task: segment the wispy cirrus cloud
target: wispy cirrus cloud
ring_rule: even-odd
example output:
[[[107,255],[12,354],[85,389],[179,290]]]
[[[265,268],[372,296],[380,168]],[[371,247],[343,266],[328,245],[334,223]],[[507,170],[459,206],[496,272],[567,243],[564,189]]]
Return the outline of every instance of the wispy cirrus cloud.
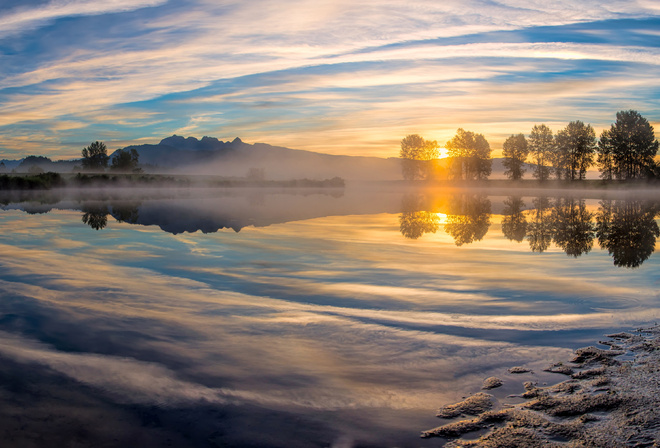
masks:
[[[20,42],[0,38],[0,49],[7,48],[0,74],[0,126],[10,142],[21,142],[32,130],[28,123],[51,121],[84,123],[76,129],[53,129],[50,138],[63,144],[60,154],[72,155],[65,142],[93,140],[100,136],[130,142],[152,135],[155,139],[176,132],[225,137],[239,135],[246,141],[262,141],[332,153],[393,155],[392,145],[402,133],[421,132],[441,141],[459,126],[481,124],[478,133],[537,114],[521,96],[521,105],[495,92],[525,91],[539,85],[548,122],[568,121],[562,115],[568,106],[598,127],[609,124],[601,119],[623,108],[637,108],[648,115],[659,70],[660,48],[654,33],[660,20],[653,3],[642,1],[523,2],[512,0],[494,3],[479,0],[436,2],[421,0],[408,4],[387,0],[368,3],[254,0],[245,2],[197,0],[193,2],[146,0],[136,2],[119,0],[112,2],[55,2],[0,10],[0,21],[7,33],[22,32]],[[594,108],[593,88],[584,91],[563,89],[587,79],[597,86],[621,81],[625,77],[631,78],[624,100],[607,89]],[[89,117],[117,115],[129,109],[159,118],[139,121],[96,122]],[[475,98],[484,91],[488,96],[490,122]],[[495,149],[502,143],[500,134],[491,137]],[[20,153],[20,143],[2,145]],[[529,131],[512,127],[510,133]],[[50,23],[47,33],[38,27]],[[426,98],[428,108],[417,107]],[[68,17],[66,25],[56,19]],[[642,100],[650,91],[651,101]]]
[[[54,0],[44,4],[31,7],[23,7],[19,6],[0,15],[0,38],[36,28],[57,19],[66,17],[87,16],[132,11],[142,8],[165,4],[168,0],[109,0],[105,1],[81,0]]]

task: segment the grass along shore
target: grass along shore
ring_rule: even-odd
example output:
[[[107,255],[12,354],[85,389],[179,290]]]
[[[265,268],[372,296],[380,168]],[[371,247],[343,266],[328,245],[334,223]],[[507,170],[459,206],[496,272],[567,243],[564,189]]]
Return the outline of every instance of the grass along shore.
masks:
[[[345,184],[344,180],[338,177],[320,180],[304,179],[276,180],[267,180],[233,177],[224,177],[203,175],[179,175],[128,173],[87,173],[65,174],[49,172],[34,174],[6,174],[0,175],[0,190],[48,190],[56,188],[83,188],[87,187],[102,188],[160,187],[169,188],[208,187],[226,188],[237,187],[277,188],[343,188]]]

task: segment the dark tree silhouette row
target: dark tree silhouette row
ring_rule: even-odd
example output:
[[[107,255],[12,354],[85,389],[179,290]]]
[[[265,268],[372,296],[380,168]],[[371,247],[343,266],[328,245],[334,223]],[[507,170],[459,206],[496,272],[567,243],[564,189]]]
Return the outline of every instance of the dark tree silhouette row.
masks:
[[[581,121],[573,121],[554,135],[551,129],[544,124],[535,125],[527,138],[524,134],[511,135],[503,144],[505,174],[512,180],[523,179],[527,162],[533,166],[532,175],[541,182],[553,177],[559,180],[584,180],[589,168],[596,164],[604,180],[626,180],[660,178],[660,165],[654,160],[660,145],[655,138],[653,126],[635,110],[629,110],[616,113],[616,121],[597,138],[594,129]],[[438,145],[436,141],[427,141],[418,135],[409,135],[402,140],[400,153],[403,176],[405,180],[444,178],[471,180],[482,180],[488,178],[492,170],[491,148],[483,135],[459,129],[456,134],[445,146],[449,155],[448,165],[438,161]]]
[[[503,235],[511,241],[522,242],[526,239],[532,252],[545,252],[553,242],[569,256],[577,257],[590,252],[596,239],[601,248],[607,250],[612,257],[615,265],[632,268],[640,266],[655,250],[656,238],[660,236],[660,229],[654,218],[660,213],[660,203],[638,200],[602,200],[596,213],[589,211],[584,200],[569,197],[552,199],[545,197],[533,198],[531,210],[526,210],[526,205],[520,196],[510,196],[505,201],[501,226]],[[459,246],[481,240],[487,233],[491,223],[491,204],[485,195],[465,193],[456,195],[450,200],[449,214],[443,228]],[[419,194],[404,197],[403,210],[399,218],[401,232],[405,238],[416,239],[427,233],[435,233],[441,226],[439,215],[426,211],[418,211],[424,200]]]
[[[83,170],[95,172],[102,172],[106,170],[110,158],[107,153],[107,147],[103,142],[95,141],[82,150],[82,158],[81,162]],[[139,167],[139,154],[136,149],[131,148],[131,150],[119,149],[112,160],[111,169],[115,171],[126,172],[139,172],[143,171]]]

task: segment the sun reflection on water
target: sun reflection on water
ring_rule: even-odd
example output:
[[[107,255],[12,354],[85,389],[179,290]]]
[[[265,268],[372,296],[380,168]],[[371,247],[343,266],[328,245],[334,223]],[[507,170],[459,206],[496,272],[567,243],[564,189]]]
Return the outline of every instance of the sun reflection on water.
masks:
[[[332,428],[398,431],[402,446],[412,446],[417,433],[406,439],[403,414],[421,417],[441,403],[455,400],[484,378],[516,363],[543,369],[548,363],[565,359],[572,348],[599,337],[604,331],[638,325],[660,317],[657,299],[658,259],[652,254],[634,269],[615,267],[609,250],[599,247],[598,228],[611,249],[617,214],[637,217],[653,236],[656,218],[639,207],[597,200],[547,201],[468,194],[438,198],[397,196],[390,201],[369,200],[370,212],[362,214],[355,198],[301,197],[302,210],[291,210],[289,221],[280,204],[244,207],[240,197],[208,199],[196,210],[194,200],[186,199],[184,215],[177,201],[145,199],[130,206],[107,204],[107,224],[99,231],[82,222],[83,206],[73,203],[70,211],[60,204],[44,215],[12,210],[0,211],[1,289],[0,313],[7,318],[0,319],[0,355],[40,375],[55,372],[114,402],[141,406],[155,403],[173,409],[206,406],[269,409],[275,419],[306,418],[331,410],[334,416],[325,423]],[[563,236],[555,242],[558,226],[593,233],[592,248],[578,257],[565,255],[572,242]],[[547,246],[542,252],[530,250],[529,232],[539,231],[543,219],[552,222]],[[210,232],[165,232],[200,227]],[[359,429],[352,413],[363,410]]]

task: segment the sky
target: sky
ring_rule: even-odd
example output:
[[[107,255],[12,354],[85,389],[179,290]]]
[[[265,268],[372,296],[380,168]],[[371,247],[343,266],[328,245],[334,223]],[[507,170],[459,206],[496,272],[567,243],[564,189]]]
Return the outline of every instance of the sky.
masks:
[[[96,140],[104,141],[110,151],[133,144],[155,143],[172,134],[266,143],[326,153],[388,157],[398,156],[400,139],[413,132],[444,145],[459,127],[485,135],[496,157],[509,134],[528,133],[534,124],[544,123],[556,131],[575,119],[592,124],[598,134],[615,120],[616,111],[636,109],[660,132],[660,0],[511,0],[423,1],[374,0],[357,2],[344,0],[3,0],[0,4],[0,158],[19,158],[33,154],[57,159],[79,157],[83,147]]]

